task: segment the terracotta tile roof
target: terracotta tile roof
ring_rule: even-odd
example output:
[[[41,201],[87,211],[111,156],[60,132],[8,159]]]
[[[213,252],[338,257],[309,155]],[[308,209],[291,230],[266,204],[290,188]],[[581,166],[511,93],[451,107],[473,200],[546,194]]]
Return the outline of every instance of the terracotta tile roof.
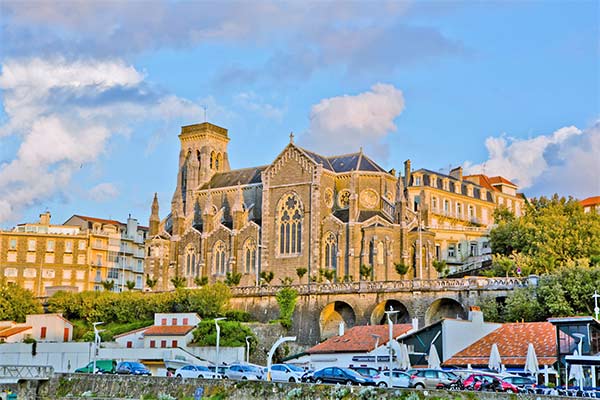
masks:
[[[376,338],[371,335],[379,335],[379,345],[387,344],[389,337],[389,329],[388,325],[368,325],[364,326],[356,326],[347,330],[343,336],[335,336],[330,338],[325,341],[314,346],[305,352],[309,354],[351,352],[368,352],[374,350],[376,342]],[[413,328],[411,324],[395,324],[393,327],[393,336],[396,338],[411,330]]]
[[[17,326],[15,327],[10,327],[6,329],[0,330],[0,338],[5,339],[9,337],[20,333],[28,330],[33,328],[30,326]]]
[[[182,326],[154,325],[147,329],[144,333],[145,336],[183,336],[187,334],[196,327],[192,326],[187,326],[189,325]]]
[[[492,345],[496,343],[504,365],[511,366],[524,366],[529,343],[533,343],[538,360],[540,365],[551,365],[557,361],[556,355],[557,347],[555,326],[549,322],[532,322],[528,323],[507,323],[466,348],[447,360],[443,364],[447,366],[465,366],[469,363],[473,366],[488,365]]]
[[[123,223],[115,220],[111,220],[98,218],[86,216],[78,215],[74,215],[74,216],[82,219],[89,222],[96,222],[106,224],[111,224],[119,226],[126,225]]]
[[[512,186],[517,187],[517,185],[508,180],[501,176],[496,176],[494,177],[489,177],[489,180],[492,185],[501,184],[511,185]]]
[[[486,175],[480,174],[476,174],[474,175],[468,175],[463,177],[463,180],[474,182],[487,189],[491,191],[498,191],[498,189],[492,186],[489,179]]]
[[[580,201],[580,204],[585,207],[586,206],[590,206],[599,205],[600,203],[600,196],[593,196]]]

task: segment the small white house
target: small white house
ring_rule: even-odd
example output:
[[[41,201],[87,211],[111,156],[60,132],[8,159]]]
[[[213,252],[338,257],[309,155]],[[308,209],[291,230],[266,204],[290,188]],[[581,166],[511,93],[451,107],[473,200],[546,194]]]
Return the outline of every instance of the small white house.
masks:
[[[193,331],[200,321],[200,317],[195,313],[156,313],[154,317],[154,325],[149,327],[142,328],[115,336],[114,339],[121,347],[130,348],[175,348],[185,346],[193,340]]]
[[[21,342],[26,338],[32,338],[39,342],[68,342],[72,340],[73,330],[73,325],[60,314],[34,314],[26,316],[26,323],[16,323],[12,321],[0,321],[0,341],[11,343]]]
[[[197,326],[201,320],[199,316],[195,313],[155,313],[154,318],[154,325],[157,326]]]
[[[31,327],[27,326],[19,325],[11,321],[1,321],[5,323],[8,322],[12,322],[12,325],[4,324],[0,327],[0,343],[16,343],[23,342],[24,339],[31,336],[32,331]]]

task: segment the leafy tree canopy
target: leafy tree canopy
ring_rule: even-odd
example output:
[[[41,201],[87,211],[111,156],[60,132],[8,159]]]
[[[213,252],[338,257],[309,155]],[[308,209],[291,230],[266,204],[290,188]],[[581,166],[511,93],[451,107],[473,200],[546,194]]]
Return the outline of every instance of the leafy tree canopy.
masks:
[[[246,326],[237,321],[232,321],[224,320],[218,322],[220,329],[220,346],[227,347],[245,347],[246,343],[245,338],[249,336],[249,339],[251,351],[256,348],[258,342],[253,332]],[[215,320],[202,320],[193,333],[194,338],[193,343],[199,346],[216,346],[216,332]]]
[[[7,320],[19,322],[25,322],[25,315],[32,314],[42,313],[43,309],[41,303],[34,297],[32,292],[13,284],[8,284],[4,279],[0,278],[0,320]]]

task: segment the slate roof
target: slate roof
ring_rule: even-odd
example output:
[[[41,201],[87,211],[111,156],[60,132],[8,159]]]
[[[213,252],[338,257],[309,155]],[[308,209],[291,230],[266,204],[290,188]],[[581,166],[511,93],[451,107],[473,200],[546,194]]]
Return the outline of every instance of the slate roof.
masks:
[[[553,364],[557,361],[556,354],[557,345],[556,338],[556,328],[551,322],[530,322],[528,323],[507,323],[474,343],[444,362],[444,366],[466,366],[470,364],[474,366],[488,366],[492,345],[496,342],[503,364],[509,366],[524,366],[529,343],[533,343],[540,366]]]
[[[347,330],[343,336],[335,336],[330,338],[325,341],[314,346],[306,351],[307,354],[337,353],[350,352],[368,352],[375,349],[376,339],[371,335],[379,335],[379,345],[385,345],[389,340],[389,329],[388,325],[367,325],[363,326],[356,326]],[[393,337],[397,338],[409,331],[414,327],[410,324],[395,324],[393,327]]]
[[[169,326],[170,325],[154,325],[149,328],[144,332],[144,336],[183,336],[187,334],[196,327],[193,326],[185,325],[176,325],[178,326],[173,325]]]
[[[305,153],[317,163],[322,164],[325,169],[338,173],[357,171],[380,172],[388,173],[388,172],[363,153],[359,152],[342,155],[338,155],[327,157],[318,154],[301,148]]]
[[[260,167],[255,167],[233,170],[215,174],[208,183],[204,184],[200,189],[218,188],[235,186],[239,184],[242,185],[261,183],[261,173],[269,166],[258,166]]]

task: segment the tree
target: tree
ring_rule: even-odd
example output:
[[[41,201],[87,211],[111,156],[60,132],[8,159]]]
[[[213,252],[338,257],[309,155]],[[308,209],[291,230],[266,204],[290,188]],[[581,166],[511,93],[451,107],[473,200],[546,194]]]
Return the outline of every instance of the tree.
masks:
[[[158,281],[158,278],[154,278],[147,274],[146,277],[146,284],[152,291],[156,285]]]
[[[512,322],[523,320],[528,321],[539,321],[543,318],[544,312],[536,296],[534,288],[515,289],[506,300],[505,307],[505,321]]]
[[[219,322],[220,332],[220,345],[224,347],[246,347],[246,337],[249,336],[250,348],[251,352],[256,348],[258,341],[251,329],[237,321],[224,320]],[[215,321],[210,319],[206,319],[201,321],[193,332],[193,343],[199,346],[216,346],[216,330]]]
[[[202,277],[195,277],[194,279],[194,283],[198,286],[200,287],[206,285],[208,282],[208,277],[204,276]]]
[[[360,276],[366,280],[367,280],[371,279],[373,271],[373,267],[368,265],[367,265],[364,264],[360,266]]]
[[[273,271],[262,271],[260,274],[261,279],[267,284],[270,284],[274,277],[274,275]]]
[[[130,280],[126,281],[126,285],[127,289],[131,291],[132,290],[135,288],[135,282],[133,281],[128,281]]]
[[[171,284],[173,285],[175,289],[180,289],[185,288],[186,284],[186,280],[184,277],[180,276],[175,276],[174,278],[170,279]]]
[[[287,276],[283,278],[280,278],[281,284],[284,286],[288,286],[292,284],[293,282],[293,278]]]
[[[105,291],[112,291],[114,290],[115,284],[114,280],[105,280],[107,281],[102,281],[101,284],[103,287]]]
[[[239,285],[240,282],[242,277],[242,274],[238,272],[227,272],[225,282],[228,286],[234,286]]]
[[[190,311],[198,312],[201,316],[211,318],[220,315],[226,307],[231,297],[231,291],[229,287],[223,283],[219,282],[210,285],[206,285],[199,289],[188,291],[190,292],[189,297]]]
[[[8,284],[4,279],[0,278],[0,320],[10,320],[18,322],[25,322],[25,316],[29,314],[38,314],[44,312],[41,303],[36,299],[34,297],[32,292],[14,284]]]
[[[395,269],[398,274],[402,276],[403,276],[408,272],[409,268],[409,266],[403,263],[395,263]]]
[[[296,269],[296,272],[299,279],[299,281],[301,281],[303,277],[307,272],[307,268],[301,267]]]
[[[292,324],[292,318],[295,308],[298,296],[298,292],[294,289],[289,287],[283,287],[276,295],[276,299],[280,309],[280,322],[283,327],[287,329],[291,328]]]
[[[335,274],[335,270],[331,269],[324,268],[320,268],[319,271],[319,275],[325,279],[329,282],[331,282],[334,280]]]

